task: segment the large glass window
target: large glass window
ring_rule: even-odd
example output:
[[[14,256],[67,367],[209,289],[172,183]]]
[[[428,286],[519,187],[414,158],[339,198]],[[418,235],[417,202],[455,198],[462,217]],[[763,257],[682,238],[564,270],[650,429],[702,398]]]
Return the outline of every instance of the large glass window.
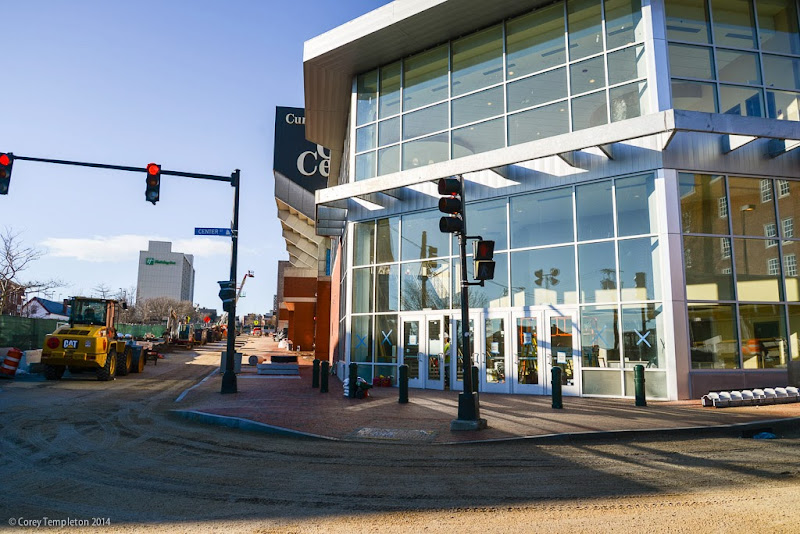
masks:
[[[357,90],[358,98],[356,112],[356,120],[358,125],[364,124],[375,120],[376,116],[377,102],[378,70],[376,70],[357,76]]]
[[[582,303],[591,303],[617,302],[617,274],[614,241],[578,245],[578,279]]]
[[[554,304],[577,304],[575,265],[575,250],[573,245],[521,251],[512,253],[511,276],[511,290],[513,297],[512,305],[516,307]]]
[[[641,0],[572,0],[558,2],[469,34],[358,76],[356,85],[358,108],[352,139],[353,181],[364,180],[584,129],[638,117],[650,112],[642,19]],[[759,113],[785,114],[787,95],[778,94],[760,103]]]
[[[789,54],[800,54],[800,36],[798,32],[798,16],[795,0],[758,0],[756,3],[760,42],[762,50]]]
[[[727,304],[698,304],[690,303],[688,307],[690,343],[690,348],[692,368],[699,369],[732,369],[740,367],[734,305]]]
[[[573,222],[572,191],[570,187],[560,189],[512,197],[510,202],[511,222],[511,248],[520,248],[572,242],[574,238]]]
[[[494,258],[496,263],[494,279],[486,281],[484,286],[473,286],[468,289],[469,308],[489,308],[506,307],[510,305],[511,300],[509,296],[508,277],[508,253],[495,253]],[[460,307],[461,291],[461,275],[460,260],[456,257],[453,261],[454,274],[453,299],[454,307]],[[467,255],[467,274],[469,282],[474,280],[474,266],[472,256]]]
[[[620,287],[621,291],[621,297],[622,301],[661,300],[661,263],[659,259],[659,247],[658,240],[654,238],[619,240]]]
[[[725,176],[713,175],[681,173],[679,177],[681,204],[681,217],[683,232],[688,233],[711,234],[728,234],[728,207],[725,180]]]
[[[351,361],[358,362],[371,362],[373,351],[372,320],[372,316],[354,316],[352,319],[352,333],[350,343],[351,349],[350,353]]]
[[[399,258],[398,250],[399,244],[399,218],[380,219],[377,222],[377,252],[376,257],[377,263],[384,263],[397,261]]]
[[[452,131],[452,157],[454,159],[501,148],[505,145],[505,141],[504,122],[502,118],[460,128]]]
[[[564,4],[560,2],[553,5],[509,21],[506,26],[507,50],[507,68],[508,80],[565,63],[566,59],[565,46],[565,31]]]
[[[567,102],[560,102],[509,116],[508,125],[508,142],[510,146],[557,135],[569,132],[569,115],[567,110],[568,106]]]
[[[739,323],[741,339],[742,366],[745,369],[786,368],[789,356],[783,306],[766,304],[740,304],[739,309]]]
[[[401,62],[397,61],[380,69],[380,93],[379,116],[383,118],[395,115],[401,111],[400,91],[401,85]]]
[[[401,265],[402,274],[401,281],[401,311],[413,311],[429,309],[434,310],[446,309],[450,307],[450,275],[449,260],[429,260],[420,262],[406,263]]]
[[[569,60],[575,60],[603,51],[601,0],[570,0],[567,4],[568,38],[569,48]]]
[[[608,49],[614,48],[642,40],[644,30],[641,18],[641,0],[605,0],[605,9],[607,44]]]
[[[441,214],[440,212],[429,211],[402,217],[402,261],[439,257],[449,255],[449,234],[445,234],[439,231],[438,224]]]
[[[373,296],[372,292],[373,286],[373,267],[353,269],[352,302],[353,313],[370,313],[373,309]]]
[[[658,208],[655,193],[655,186],[653,174],[618,179],[615,182],[616,199],[617,207],[618,235],[623,236],[645,234],[651,233],[657,226],[656,219]]]
[[[397,363],[398,328],[397,315],[378,315],[375,320],[376,328],[375,334],[376,346],[376,361],[380,363]],[[395,373],[389,371],[388,375],[394,375]]]
[[[579,241],[608,238],[614,237],[614,229],[612,199],[612,188],[610,180],[576,187],[576,205],[578,236]]]
[[[505,250],[507,247],[507,219],[506,212],[507,200],[503,198],[501,199],[484,202],[469,204],[467,212],[469,223],[469,230],[471,235],[479,235],[485,240],[491,240],[495,242],[495,251]]]
[[[446,44],[408,58],[404,62],[403,107],[405,111],[412,110],[448,98],[448,54],[449,48]]]
[[[734,239],[737,293],[739,301],[782,301],[780,269],[770,269],[771,259],[776,265],[780,265],[777,247],[766,247],[768,241],[760,239]]]
[[[399,307],[399,266],[395,264],[393,265],[380,265],[375,268],[376,278],[375,311],[380,312],[398,311]]]
[[[647,368],[661,368],[665,367],[666,358],[663,319],[661,306],[654,304],[645,304],[641,305],[626,305],[622,307],[622,324],[623,348],[625,367],[632,367],[636,365],[643,365]]]
[[[709,15],[706,0],[667,0],[665,4],[667,28],[667,36],[669,40],[686,41],[700,43],[711,43]]]
[[[684,236],[684,258],[687,300],[734,300],[732,266],[730,251],[730,237],[708,237]]]
[[[453,97],[501,82],[503,78],[503,58],[502,25],[497,25],[452,42],[452,73],[451,80]]]
[[[791,0],[708,0],[665,0],[673,105],[677,109],[772,118],[782,120],[800,120],[798,109],[800,93],[790,92],[799,90],[797,70],[793,68],[798,58],[746,51],[759,49],[764,52],[799,55],[800,50],[796,4]],[[709,20],[713,20],[713,40],[709,38]],[[719,84],[703,83],[696,79],[723,81]],[[770,88],[783,88],[772,92]],[[713,46],[697,46],[690,43]]]
[[[365,265],[374,263],[375,227],[374,221],[369,221],[364,223],[355,223],[354,228],[353,236],[354,241],[353,252],[353,265]]]
[[[600,306],[589,306],[581,309],[581,343],[583,363],[583,367],[621,368],[620,350],[619,313],[616,307]],[[620,380],[619,374],[616,379]]]
[[[751,0],[711,0],[712,12],[714,22],[713,27],[715,45],[743,48],[755,48],[755,24]]]
[[[513,111],[538,105],[563,98],[567,93],[567,87],[566,70],[562,67],[516,81],[507,85],[508,99],[508,110]]]

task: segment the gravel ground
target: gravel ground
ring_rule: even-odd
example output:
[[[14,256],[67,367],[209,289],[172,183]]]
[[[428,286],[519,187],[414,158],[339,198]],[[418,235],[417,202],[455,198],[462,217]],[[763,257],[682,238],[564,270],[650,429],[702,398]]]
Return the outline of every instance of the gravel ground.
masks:
[[[79,377],[55,382],[29,380],[4,384],[0,395],[0,476],[4,495],[0,502],[0,520],[5,530],[28,531],[43,519],[74,522],[51,530],[67,532],[426,532],[638,532],[720,532],[741,531],[797,532],[800,519],[800,435],[796,430],[771,440],[724,438],[692,439],[630,439],[579,444],[542,445],[524,441],[435,447],[429,444],[350,443],[295,439],[194,424],[166,416],[180,393],[208,374],[220,357],[211,348],[205,352],[175,352],[140,376],[132,375],[106,384]],[[11,525],[21,520],[29,526]]]

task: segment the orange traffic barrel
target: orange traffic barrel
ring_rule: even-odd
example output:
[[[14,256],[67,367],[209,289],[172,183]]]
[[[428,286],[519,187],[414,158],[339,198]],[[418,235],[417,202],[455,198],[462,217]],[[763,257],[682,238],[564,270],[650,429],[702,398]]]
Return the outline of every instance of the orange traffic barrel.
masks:
[[[8,352],[0,368],[0,377],[9,378],[13,378],[21,360],[23,353],[19,349],[13,348],[8,351]]]

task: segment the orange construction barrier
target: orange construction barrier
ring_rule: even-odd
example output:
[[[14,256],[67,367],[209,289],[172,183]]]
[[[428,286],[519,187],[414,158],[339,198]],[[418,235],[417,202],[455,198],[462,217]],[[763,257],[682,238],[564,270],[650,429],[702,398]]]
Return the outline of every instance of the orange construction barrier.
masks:
[[[0,366],[0,377],[7,378],[14,378],[15,375],[23,354],[19,349],[13,348],[8,351],[3,362]]]

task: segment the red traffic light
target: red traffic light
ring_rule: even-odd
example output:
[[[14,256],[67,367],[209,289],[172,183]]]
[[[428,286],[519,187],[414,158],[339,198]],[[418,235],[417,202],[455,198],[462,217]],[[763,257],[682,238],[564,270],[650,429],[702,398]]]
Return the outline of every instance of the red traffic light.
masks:
[[[6,166],[10,164],[11,163],[11,159],[8,154],[2,153],[4,154],[0,154],[0,165]]]
[[[491,240],[480,240],[473,242],[473,252],[475,260],[491,260],[493,256],[495,241]]]
[[[159,174],[160,172],[160,165],[153,163],[149,163],[146,168],[147,170],[148,175],[155,176]]]

